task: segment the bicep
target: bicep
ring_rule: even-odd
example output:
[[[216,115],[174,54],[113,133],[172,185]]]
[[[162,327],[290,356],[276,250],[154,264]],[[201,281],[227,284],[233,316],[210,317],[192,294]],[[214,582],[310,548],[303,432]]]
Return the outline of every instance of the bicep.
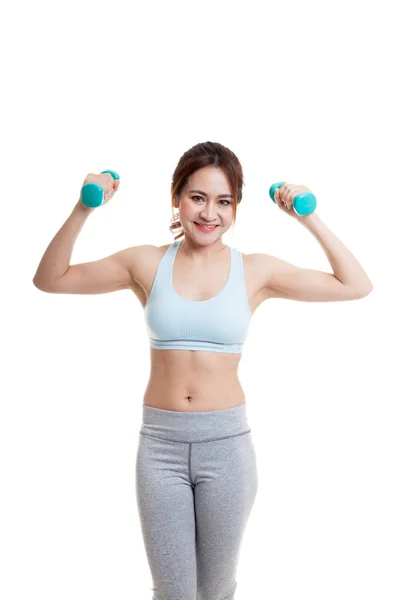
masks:
[[[263,254],[261,264],[263,283],[269,297],[281,298],[309,302],[316,302],[341,301],[357,299],[361,296],[353,289],[339,281],[334,274],[313,269],[301,268],[289,262],[270,255]]]
[[[138,253],[138,247],[133,247],[118,252],[99,260],[71,265],[69,267],[63,276],[53,284],[44,290],[51,293],[72,294],[101,294],[131,288],[134,282],[133,269]]]

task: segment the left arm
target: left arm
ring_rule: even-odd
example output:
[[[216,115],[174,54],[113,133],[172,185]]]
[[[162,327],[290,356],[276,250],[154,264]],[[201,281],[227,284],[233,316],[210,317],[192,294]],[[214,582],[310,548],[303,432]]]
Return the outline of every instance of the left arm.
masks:
[[[305,301],[336,301],[357,299],[368,295],[373,290],[373,285],[366,273],[347,247],[335,236],[314,212],[309,215],[301,217],[296,215],[297,220],[301,222],[315,237],[325,252],[333,270],[333,274],[316,270],[299,268],[292,264],[272,256],[263,254],[259,255],[263,264],[264,286],[270,297],[277,297]]]

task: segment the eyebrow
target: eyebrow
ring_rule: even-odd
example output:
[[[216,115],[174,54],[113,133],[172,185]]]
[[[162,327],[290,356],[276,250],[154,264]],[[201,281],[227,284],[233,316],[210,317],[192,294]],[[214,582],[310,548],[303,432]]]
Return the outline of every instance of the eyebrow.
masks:
[[[208,196],[208,194],[199,190],[190,190],[189,193],[196,192],[201,194],[205,196]],[[233,196],[229,194],[222,194],[217,197],[224,198],[232,198],[233,200]]]

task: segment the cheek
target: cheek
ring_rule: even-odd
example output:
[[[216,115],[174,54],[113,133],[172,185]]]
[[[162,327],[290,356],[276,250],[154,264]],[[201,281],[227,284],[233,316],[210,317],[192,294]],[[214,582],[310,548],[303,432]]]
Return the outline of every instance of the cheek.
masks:
[[[182,206],[180,211],[180,215],[184,218],[189,220],[193,218],[194,218],[195,212],[196,211],[194,211],[188,207],[184,207]]]

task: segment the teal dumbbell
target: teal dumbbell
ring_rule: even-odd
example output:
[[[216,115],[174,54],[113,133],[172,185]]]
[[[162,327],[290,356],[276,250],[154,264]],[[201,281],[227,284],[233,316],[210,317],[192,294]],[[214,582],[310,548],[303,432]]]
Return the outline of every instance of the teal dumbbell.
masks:
[[[103,204],[104,196],[104,191],[103,187],[95,183],[90,182],[84,185],[81,190],[81,202],[91,208],[95,208]],[[118,174],[114,171],[110,170],[105,170],[100,174],[110,173],[114,180],[119,180],[120,178]]]
[[[300,216],[304,216],[310,214],[315,211],[317,203],[316,198],[311,192],[307,192],[296,195],[293,200],[293,208],[296,213]],[[276,188],[281,188],[285,182],[279,182],[281,183],[276,183],[271,186],[269,192],[271,199],[275,202],[274,196]]]

